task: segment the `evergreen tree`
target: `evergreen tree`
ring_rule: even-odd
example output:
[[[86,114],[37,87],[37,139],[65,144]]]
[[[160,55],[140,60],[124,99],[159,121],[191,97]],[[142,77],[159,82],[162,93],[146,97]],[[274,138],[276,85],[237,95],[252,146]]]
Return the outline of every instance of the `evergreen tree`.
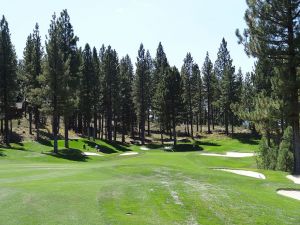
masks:
[[[194,64],[193,59],[190,53],[187,53],[187,54],[184,60],[184,63],[181,70],[181,74],[183,82],[183,98],[186,109],[185,109],[187,113],[186,112],[187,124],[191,125],[190,126],[191,132],[191,136],[193,139],[193,116],[192,97],[192,84],[193,66]]]
[[[32,113],[34,113],[35,121],[36,135],[36,139],[39,140],[39,128],[40,114],[40,110],[42,103],[42,99],[40,98],[41,94],[41,85],[39,81],[39,77],[42,73],[42,64],[43,50],[41,44],[41,38],[39,32],[39,27],[36,23],[33,33],[28,36],[25,49],[24,50],[24,65],[26,80],[25,84],[26,88],[26,97],[29,104],[29,133],[32,134]]]
[[[48,31],[48,35],[46,43],[46,49],[45,66],[43,76],[41,79],[44,87],[43,91],[43,95],[45,99],[43,109],[52,114],[52,128],[54,143],[54,152],[57,153],[58,151],[58,146],[57,139],[58,141],[59,123],[60,117],[64,111],[66,96],[65,88],[64,84],[69,82],[65,80],[69,76],[65,76],[65,74],[68,69],[68,65],[64,61],[64,54],[62,48],[61,35],[58,21],[55,14],[54,14],[51,21],[50,27]]]
[[[212,113],[211,115],[212,102],[212,98],[213,94],[212,89],[213,69],[213,65],[209,57],[208,51],[202,68],[203,80],[203,89],[206,103],[207,113],[207,119],[208,133],[211,133],[211,121]]]
[[[132,123],[133,123],[134,106],[132,96],[133,73],[133,65],[132,65],[130,57],[127,55],[121,59],[120,64],[120,109],[121,113],[122,133],[122,141],[124,144],[125,140],[125,135],[130,131]]]
[[[90,138],[90,125],[93,114],[93,95],[94,79],[93,58],[91,50],[89,44],[86,44],[82,54],[81,80],[80,91],[81,89],[80,98],[80,109],[82,113],[83,117],[84,125],[84,134],[88,135],[88,138]]]
[[[166,110],[166,116],[170,117],[170,122],[173,132],[172,130],[173,135],[174,145],[175,146],[177,142],[176,127],[180,121],[181,115],[183,111],[183,104],[182,93],[183,93],[181,77],[179,72],[177,68],[176,67],[172,67],[166,71],[166,75],[164,79],[165,88],[164,89],[164,100],[166,107],[164,107]]]
[[[227,48],[227,43],[224,38],[223,38],[219,49],[217,59],[215,63],[215,68],[214,68],[216,75],[217,78],[220,82],[220,94],[219,102],[222,108],[224,114],[225,132],[227,136],[229,133],[229,120],[232,126],[232,133],[233,131],[233,114],[230,108],[230,104],[234,103],[234,88],[236,80],[235,73],[235,69],[233,65],[232,64],[232,60],[230,56],[229,52]]]
[[[17,62],[14,47],[11,41],[9,29],[8,24],[4,16],[3,16],[0,22],[0,102],[0,106],[2,117],[1,119],[4,118],[4,141],[8,146],[10,142],[9,131],[9,120],[13,118],[10,112],[11,107],[15,106],[17,85],[16,80],[17,72],[16,74],[17,66]]]
[[[106,134],[108,141],[112,142],[112,132],[113,110],[114,109],[116,110],[116,99],[119,96],[115,94],[119,91],[118,88],[118,65],[119,67],[118,59],[116,51],[111,48],[111,46],[108,46],[103,56],[102,68],[103,76],[103,102],[106,118]]]
[[[299,85],[297,72],[297,68],[299,65],[299,47],[298,43],[299,35],[299,16],[300,2],[296,0],[256,0],[254,1],[247,1],[247,5],[248,7],[245,14],[245,19],[248,27],[244,32],[244,38],[237,29],[237,35],[239,38],[239,42],[244,44],[246,53],[260,59],[269,58],[273,60],[276,67],[285,68],[285,72],[281,74],[281,79],[285,82],[284,95],[286,106],[285,106],[288,124],[292,126],[293,134],[294,170],[295,173],[300,174],[300,142],[299,119],[299,100],[298,102]]]
[[[160,42],[157,49],[156,54],[156,56],[153,63],[154,64],[154,68],[151,89],[151,96],[153,96],[152,101],[152,108],[155,116],[158,120],[159,126],[160,127],[161,137],[163,132],[166,125],[166,114],[165,116],[166,110],[164,104],[163,93],[165,84],[164,83],[164,79],[167,71],[169,67],[169,64],[161,42]]]
[[[92,95],[93,103],[93,108],[92,106],[94,124],[93,129],[93,139],[95,140],[97,133],[97,128],[98,112],[100,111],[101,107],[101,81],[100,66],[100,62],[96,48],[94,46],[92,54],[93,68],[93,84],[92,88],[93,96]]]
[[[61,41],[60,47],[63,55],[63,59],[64,63],[67,67],[64,74],[65,78],[63,83],[65,95],[64,100],[64,106],[63,111],[65,134],[65,147],[67,148],[69,147],[68,140],[69,120],[75,109],[76,103],[76,95],[75,97],[78,81],[78,74],[79,70],[77,54],[77,45],[78,37],[75,36],[73,28],[67,11],[65,8],[61,13],[58,19],[58,23],[60,38],[60,43]]]
[[[202,82],[200,70],[198,65],[196,64],[194,64],[192,70],[191,84],[192,110],[196,118],[197,132],[199,131],[199,118],[201,124],[202,110],[203,105],[202,90]],[[202,126],[200,125],[201,126],[201,130],[202,130]]]
[[[148,101],[150,93],[150,77],[149,66],[147,63],[147,55],[143,46],[141,43],[138,53],[137,61],[136,66],[136,71],[134,83],[134,100],[136,111],[137,117],[138,115],[138,120],[140,132],[140,136],[142,144],[145,144],[145,125],[147,110],[148,112],[149,103]]]

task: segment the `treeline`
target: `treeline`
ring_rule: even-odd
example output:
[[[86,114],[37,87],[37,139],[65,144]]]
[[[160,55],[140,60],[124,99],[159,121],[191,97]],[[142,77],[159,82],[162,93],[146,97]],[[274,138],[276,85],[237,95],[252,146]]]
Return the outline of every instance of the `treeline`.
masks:
[[[63,10],[58,17],[53,15],[44,47],[42,44],[38,24],[27,38],[23,59],[17,63],[15,51],[10,39],[10,35],[7,23],[4,16],[1,21],[0,52],[1,56],[0,61],[1,81],[0,88],[1,118],[4,123],[2,131],[6,144],[10,143],[8,121],[14,118],[10,113],[16,102],[26,100],[26,112],[28,116],[30,134],[35,130],[38,140],[40,127],[45,124],[46,118],[51,118],[54,143],[54,152],[57,152],[57,142],[60,123],[64,123],[64,129],[65,147],[68,148],[68,131],[71,129],[90,138],[102,138],[111,141],[117,141],[117,135],[121,134],[124,143],[126,134],[140,139],[141,143],[145,144],[145,136],[151,133],[151,124],[155,124],[161,135],[162,143],[164,134],[169,135],[176,145],[177,125],[185,127],[186,134],[193,138],[206,126],[209,134],[218,126],[224,126],[224,130],[227,135],[234,132],[234,126],[241,125],[242,121],[233,111],[236,105],[241,104],[245,90],[241,69],[236,72],[225,39],[221,42],[216,62],[212,64],[208,52],[202,67],[196,63],[190,53],[187,53],[180,71],[170,65],[161,43],[159,43],[154,59],[141,43],[138,51],[135,68],[128,54],[120,59],[116,51],[110,46],[101,46],[100,50],[87,44],[82,48],[77,45],[79,39],[75,34],[67,10]]]
[[[247,1],[248,8],[245,14],[245,18],[248,28],[241,34],[237,29],[237,34],[240,43],[244,45],[246,53],[250,56],[257,58],[257,60],[254,72],[246,77],[244,88],[247,96],[242,102],[239,112],[241,118],[252,121],[252,125],[263,134],[259,153],[258,162],[259,166],[266,169],[276,169],[288,171],[292,171],[297,174],[300,174],[300,144],[299,121],[299,89],[300,37],[299,27],[300,11],[300,2],[295,0],[258,0],[254,1]]]

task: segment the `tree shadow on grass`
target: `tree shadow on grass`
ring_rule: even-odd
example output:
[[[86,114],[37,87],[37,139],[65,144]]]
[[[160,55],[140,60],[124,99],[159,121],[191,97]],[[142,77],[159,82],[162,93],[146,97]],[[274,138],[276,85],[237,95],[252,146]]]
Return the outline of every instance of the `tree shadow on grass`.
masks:
[[[130,146],[129,145],[121,143],[122,142],[110,142],[106,140],[103,140],[103,142],[105,142],[107,144],[112,146],[118,150],[123,152],[130,151],[132,151],[126,147]]]
[[[30,151],[28,150],[23,147],[25,145],[22,143],[12,143],[15,145],[7,145],[9,146],[5,145],[0,145],[0,148],[8,149],[13,150],[26,151]]]
[[[232,135],[233,140],[234,139],[236,139],[240,142],[244,144],[254,145],[258,145],[259,143],[260,136],[251,134],[249,133],[236,133]]]
[[[221,145],[216,143],[204,141],[195,141],[196,146],[197,145],[212,146],[221,146]]]
[[[170,150],[166,150],[166,151],[181,152],[187,152],[198,151],[202,151],[203,149],[203,148],[197,145],[185,144],[178,144],[171,149]]]
[[[53,147],[53,145],[50,140],[43,138],[40,137],[37,141],[39,143],[43,145],[50,146],[48,147]]]
[[[178,142],[189,143],[191,143],[191,140],[186,138],[182,139],[178,139]]]
[[[158,149],[163,147],[163,145],[159,144],[152,143],[150,144],[146,144],[145,146],[150,149]]]
[[[58,158],[60,158],[73,161],[77,161],[86,162],[89,157],[83,154],[82,155],[82,151],[75,149],[70,148],[68,149],[62,149],[57,152],[59,153],[48,152],[43,154],[49,155]]]
[[[113,148],[115,148],[119,150],[124,152],[125,151],[130,151],[130,150],[122,146],[115,143],[115,144],[110,143],[107,141],[103,141],[108,144],[107,145],[103,145],[96,143],[92,141],[86,140],[82,141],[87,145],[89,145],[87,146],[96,150],[96,145],[98,145],[98,151],[103,153],[106,154],[110,154],[118,152]]]
[[[7,155],[3,153],[3,150],[0,149],[0,157],[5,157]]]

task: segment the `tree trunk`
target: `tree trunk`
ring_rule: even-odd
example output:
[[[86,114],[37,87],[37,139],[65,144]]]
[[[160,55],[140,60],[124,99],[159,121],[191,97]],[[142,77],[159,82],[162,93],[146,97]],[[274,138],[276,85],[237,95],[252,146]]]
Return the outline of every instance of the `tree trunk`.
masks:
[[[65,126],[64,130],[65,144],[64,143],[65,148],[69,148],[69,144],[68,129],[69,131],[68,127],[69,123],[68,118],[69,117],[65,116],[64,121],[64,126]]]
[[[39,111],[37,107],[35,109],[35,122],[36,136],[36,140],[39,140],[39,122],[40,124]]]
[[[173,143],[175,147],[177,143],[176,130],[176,125],[175,116],[173,116],[173,125],[172,123],[173,127],[173,138],[174,142]]]
[[[150,111],[148,108],[147,121],[148,125],[147,123],[148,132],[148,136],[150,136],[150,129],[151,131],[150,124]]]
[[[3,119],[1,119],[1,131],[0,129],[1,133],[2,135],[4,130],[3,127]]]
[[[114,115],[114,120],[113,135],[113,140],[116,141],[117,137],[117,117],[118,116]]]
[[[77,121],[78,127],[78,132],[82,134],[83,134],[83,128],[82,119],[82,115],[79,111],[77,118],[78,118],[78,123]]]
[[[199,115],[197,113],[196,118],[196,129],[198,133],[199,131]]]
[[[102,113],[101,120],[101,138],[103,141],[104,129],[104,116]]]
[[[32,135],[32,113],[30,109],[29,116],[29,134]]]
[[[233,136],[234,132],[234,116],[232,112],[231,113],[231,133]]]
[[[125,137],[126,129],[124,119],[125,119],[123,115],[122,124],[122,143],[125,143]]]
[[[59,121],[58,120],[58,115],[57,117],[55,112],[53,116],[53,117],[52,121],[53,119],[52,126],[53,136],[54,144],[53,149],[54,153],[58,153],[58,135],[57,137],[58,133],[58,125]]]
[[[160,124],[160,128],[161,140],[161,144],[164,145],[164,140],[162,127]]]
[[[97,133],[97,113],[94,113],[94,120],[93,135],[93,140],[95,141]]]
[[[211,110],[210,101],[208,104],[207,120],[207,126],[208,132],[207,130],[208,134],[211,134],[211,128],[210,130],[211,122]]]
[[[4,140],[7,146],[8,146],[10,142],[9,138],[10,140],[9,135],[9,126],[8,121],[8,117],[6,114],[4,124],[4,131],[5,135],[4,136]]]
[[[11,135],[13,131],[12,120],[10,120],[10,133]]]
[[[224,120],[225,124],[225,134],[228,135],[229,135],[229,131],[228,126],[229,126],[228,119],[228,111],[226,107],[225,112],[225,116],[224,114],[225,118],[225,122]]]

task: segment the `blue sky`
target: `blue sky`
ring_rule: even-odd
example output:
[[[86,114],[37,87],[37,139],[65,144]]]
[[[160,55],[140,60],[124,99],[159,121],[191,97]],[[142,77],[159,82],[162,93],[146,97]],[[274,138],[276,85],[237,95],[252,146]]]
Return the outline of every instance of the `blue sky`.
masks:
[[[15,46],[18,57],[22,57],[27,36],[31,33],[36,22],[39,22],[41,34],[44,42],[53,13],[59,14],[63,8],[68,10],[75,33],[80,38],[79,45],[84,46],[86,42],[99,49],[103,43],[116,49],[120,58],[128,53],[134,62],[136,61],[137,51],[141,42],[149,49],[153,58],[160,40],[162,43],[170,64],[180,68],[187,52],[191,52],[194,59],[201,69],[207,50],[213,62],[216,58],[217,52],[223,37],[227,40],[229,50],[236,68],[241,67],[243,72],[252,71],[254,60],[247,57],[244,52],[242,46],[237,44],[235,33],[236,28],[243,29],[246,25],[243,18],[246,7],[245,0],[228,0],[224,1],[194,0],[101,0],[49,0],[45,1],[31,0],[22,1],[12,0],[0,0],[0,14],[4,14],[9,23],[12,41]]]

